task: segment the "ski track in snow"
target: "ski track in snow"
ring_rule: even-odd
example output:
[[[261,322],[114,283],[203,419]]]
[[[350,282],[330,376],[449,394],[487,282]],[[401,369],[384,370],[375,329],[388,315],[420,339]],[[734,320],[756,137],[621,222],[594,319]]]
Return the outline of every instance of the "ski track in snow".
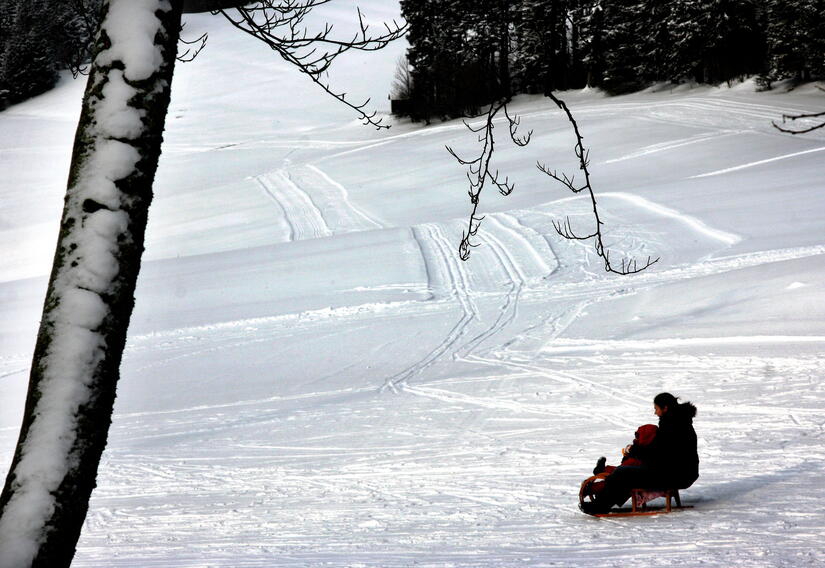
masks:
[[[791,114],[802,111],[798,108],[779,107],[708,97],[686,97],[679,100],[658,102],[654,104],[644,103],[592,104],[586,104],[579,107],[582,112],[612,112],[616,110],[631,111],[637,111],[654,116],[676,121],[680,123],[707,124],[709,119],[714,120],[742,122],[736,116],[748,119],[758,119],[753,123],[762,124],[766,121],[780,119],[782,114]],[[766,131],[768,131],[769,122],[766,126]],[[690,112],[676,112],[686,110]]]
[[[629,193],[619,192],[602,192],[599,197],[614,197],[632,203],[638,207],[644,209],[662,217],[672,218],[678,220],[697,232],[719,241],[728,246],[732,246],[743,240],[740,236],[735,234],[709,227],[703,222],[697,218],[653,202],[643,197]]]
[[[430,282],[431,290],[437,299],[448,298],[458,302],[461,312],[460,318],[448,332],[443,340],[421,360],[386,380],[382,388],[396,392],[413,376],[423,371],[447,352],[465,333],[470,322],[479,317],[479,311],[468,289],[468,276],[460,261],[452,250],[449,242],[439,227],[434,224],[427,224],[413,228],[413,235],[419,245]]]
[[[268,197],[277,205],[284,219],[290,228],[289,241],[295,241],[332,236],[338,234],[378,229],[383,229],[385,225],[352,203],[345,187],[328,176],[324,171],[313,165],[295,165],[289,164],[284,168],[255,178]]]
[[[464,357],[484,341],[495,335],[516,318],[516,303],[526,294],[533,303],[548,295],[555,301],[574,301],[573,307],[560,314],[554,313],[524,328],[523,332],[502,345],[507,349],[524,336],[551,328],[548,337],[558,338],[587,307],[595,302],[635,293],[655,286],[770,264],[811,257],[825,254],[825,245],[766,251],[719,257],[694,264],[641,273],[635,276],[631,286],[626,279],[600,279],[545,282],[540,275],[554,273],[545,262],[534,264],[532,284],[525,289],[523,281],[504,268],[514,263],[511,255],[487,234],[484,243],[493,251],[501,268],[496,285],[504,293],[473,293],[466,264],[459,260],[443,230],[433,223],[413,227],[414,238],[419,244],[434,299],[425,303],[430,311],[449,313],[458,304],[461,315],[439,344],[423,358],[386,380],[381,389],[396,390],[445,356]],[[303,312],[267,318],[245,319],[133,337],[128,352],[146,341],[156,342],[163,339],[173,345],[180,343],[187,344],[193,337],[204,338],[213,335],[224,338],[229,330],[236,330],[237,341],[193,349],[170,357],[158,357],[153,363],[136,368],[136,372],[164,365],[172,361],[269,341],[289,328],[321,326],[332,314],[337,321],[359,320],[372,314],[383,317],[393,313],[400,317],[405,313],[421,313],[421,302],[405,301],[374,305],[358,305],[331,311]],[[471,322],[482,319],[479,301],[487,303],[490,298],[503,298],[503,303],[493,310],[494,320],[459,349],[458,341],[469,332]],[[528,256],[535,256],[535,249],[530,246]],[[501,274],[511,276],[502,281]],[[507,214],[504,218],[516,218]]]
[[[729,173],[762,165],[814,153],[825,151],[825,147],[816,148],[792,153],[747,163],[706,173],[692,176],[689,179],[710,177]]]
[[[469,271],[471,265],[458,259],[441,227],[431,224],[413,228],[413,234],[420,248],[431,288],[435,298],[457,302],[461,309],[461,316],[442,341],[421,360],[387,380],[384,387],[396,391],[402,388],[407,391],[409,379],[418,374],[451,351],[453,358],[458,358],[460,353],[469,353],[511,324],[517,318],[519,297],[527,282],[539,282],[554,272],[542,255],[552,251],[536,232],[529,230],[508,214],[496,214],[487,216],[486,231],[479,233],[479,238],[494,258],[490,274],[476,275]],[[490,293],[482,290],[484,285],[493,282],[495,287],[504,290],[502,304],[494,310],[492,322],[462,345],[457,345],[460,338],[469,333],[469,324],[482,318],[478,305]],[[481,263],[486,263],[490,260],[485,258]]]
[[[654,104],[642,102],[619,103],[612,101],[601,103],[586,102],[574,105],[572,109],[576,115],[614,113],[618,110],[640,113],[635,118],[642,119],[649,118],[670,124],[713,127],[717,132],[651,146],[642,151],[603,162],[613,163],[714,139],[750,132],[775,133],[770,125],[770,120],[779,120],[783,114],[792,114],[811,111],[800,107],[776,106],[728,100],[722,98],[694,96],[671,102],[659,101]],[[383,137],[381,141],[365,144],[357,142],[339,142],[335,144],[352,144],[356,147],[323,157],[324,161],[382,147],[393,143],[406,141],[411,138],[435,136],[448,132],[465,130],[465,125],[450,123]],[[562,117],[562,111],[554,108],[549,110],[529,111],[519,114],[524,119],[554,117]],[[471,127],[481,124],[470,121]],[[505,123],[503,117],[495,122]]]
[[[645,158],[653,154],[672,150],[695,144],[702,143],[731,136],[741,135],[744,131],[739,130],[735,131],[721,130],[723,131],[711,133],[704,133],[668,142],[660,143],[647,146],[636,152],[616,158],[605,160],[600,163],[605,164],[610,164],[638,158]]]
[[[320,205],[328,224],[335,234],[384,228],[386,224],[376,219],[362,209],[353,204],[345,187],[331,178],[317,166],[309,165],[290,168],[293,178],[299,181],[302,187],[311,189],[313,197]],[[309,194],[309,189],[303,190]]]
[[[503,304],[498,307],[495,319],[491,325],[462,346],[456,353],[463,352],[470,353],[483,342],[492,337],[514,321],[518,314],[518,305],[520,297],[526,283],[527,278],[518,265],[511,251],[506,248],[496,235],[494,229],[501,229],[505,226],[493,216],[487,216],[487,231],[480,234],[479,241],[489,246],[499,266],[506,277],[506,282],[501,286],[506,289],[503,300]],[[534,250],[528,241],[520,238],[521,244],[525,244],[532,257]],[[506,229],[513,234],[518,235],[513,230]]]

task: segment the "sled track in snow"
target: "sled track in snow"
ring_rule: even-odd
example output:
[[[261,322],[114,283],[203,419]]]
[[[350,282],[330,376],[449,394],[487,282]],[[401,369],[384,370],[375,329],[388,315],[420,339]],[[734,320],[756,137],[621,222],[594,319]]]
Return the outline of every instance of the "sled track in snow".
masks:
[[[648,109],[647,118],[670,124],[686,124],[717,129],[723,128],[747,129],[756,134],[771,136],[788,136],[773,128],[772,122],[781,120],[782,114],[792,114],[800,112],[812,112],[798,109],[777,108],[760,105],[751,106],[748,102],[740,104],[734,101],[728,101],[700,98],[689,98],[679,101],[675,101],[657,105]],[[679,111],[686,108],[687,113]],[[797,126],[805,126],[803,122]]]
[[[463,347],[466,352],[460,359],[470,363],[484,364],[498,370],[506,368],[528,376],[543,377],[553,382],[573,386],[588,392],[587,396],[598,395],[607,396],[629,406],[645,410],[650,403],[646,398],[611,387],[608,383],[587,378],[576,372],[554,370],[506,355],[493,358],[473,352],[483,340],[495,335],[515,319],[516,305],[520,298],[523,283],[517,271],[511,271],[512,286],[496,320],[490,327]],[[704,264],[674,269],[656,278],[652,276],[639,286],[631,286],[628,290],[618,289],[615,281],[612,285],[613,291],[607,295],[591,286],[584,285],[580,295],[586,297],[569,310],[555,318],[556,324],[551,337],[559,337],[590,304],[624,295],[631,295],[646,288],[706,275],[825,254],[825,246],[814,246],[739,255],[723,258]],[[405,392],[453,403],[469,404],[482,407],[528,413],[544,413],[543,408],[533,405],[522,405],[517,402],[475,397],[467,394],[436,388],[432,385],[423,386],[406,384],[404,388]],[[605,417],[607,421],[624,428],[633,425],[619,418]],[[563,352],[575,347],[576,341],[569,341],[559,349]],[[532,329],[546,326],[546,320],[520,333],[521,338]],[[489,238],[484,243],[497,250],[500,244]],[[518,337],[503,345],[504,349],[513,342],[518,341]],[[499,259],[503,264],[508,262],[499,255]],[[807,342],[811,342],[811,338],[801,338]],[[610,348],[612,343],[607,341],[606,347]]]
[[[729,246],[736,244],[742,240],[741,236],[718,229],[710,227],[698,218],[654,202],[640,196],[631,193],[621,192],[602,192],[599,197],[609,197],[622,200],[630,203],[639,208],[650,212],[661,217],[672,218],[686,225],[695,231]]]
[[[717,252],[712,258],[664,268],[659,264],[629,278],[605,277],[600,274],[591,278],[580,280],[567,280],[552,283],[553,299],[578,298],[587,298],[598,292],[607,294],[622,289],[636,290],[697,277],[708,276],[761,265],[792,260],[825,254],[825,245],[812,245],[801,247],[762,251],[723,256]],[[604,195],[630,202],[651,213],[675,219],[690,227],[695,231],[715,240],[728,247],[741,241],[741,236],[708,226],[699,219],[632,194],[617,192],[602,194]],[[521,212],[521,222],[525,223],[524,218],[527,214],[541,217],[558,218],[557,214],[536,208]],[[559,204],[559,200],[547,204]],[[587,255],[591,250],[586,247]],[[564,200],[581,198],[573,197]]]
[[[492,410],[508,411],[515,414],[527,414],[538,415],[550,418],[558,416],[558,408],[537,404],[533,404],[499,398],[474,396],[454,391],[450,391],[429,386],[422,386],[404,385],[404,392],[418,396],[452,404],[459,404],[467,406],[475,406]],[[612,425],[625,429],[633,426],[634,422],[615,418],[609,415],[599,415],[595,417]],[[594,418],[593,413],[572,408],[564,408],[567,415],[590,419]],[[540,376],[549,376],[546,370]],[[485,362],[481,358],[476,362]],[[575,381],[569,382],[576,385]]]
[[[602,292],[597,293],[598,298],[593,298],[593,287],[587,286],[590,298],[585,299],[570,310],[566,317],[560,315],[561,325],[556,328],[550,336],[554,339],[559,337],[563,331],[573,323],[586,307],[597,301],[615,298],[617,294],[630,295],[647,288],[678,281],[752,267],[821,255],[825,254],[825,246],[814,246],[744,254],[717,259],[704,264],[670,270],[656,279],[656,275],[650,275],[642,285],[633,287],[627,291],[614,291],[613,296],[602,297]],[[538,376],[543,376],[557,382],[580,386],[594,393],[606,394],[626,404],[646,409],[648,403],[647,399],[627,393],[569,371],[560,372],[546,369],[536,365],[506,357],[492,358],[471,354],[466,357],[467,361],[485,364],[497,368],[506,367]],[[609,341],[595,343],[589,347],[582,348],[585,352],[605,349],[652,348],[651,342]],[[820,342],[824,339],[820,337],[812,338],[807,336],[799,338],[788,338],[788,341],[800,341],[808,343]],[[571,340],[558,348],[563,352],[575,351],[578,342]],[[696,339],[680,341],[687,344],[704,343],[718,344],[714,340]],[[666,348],[681,342],[672,340],[663,340],[659,342]],[[736,339],[723,339],[722,343],[736,343]],[[767,341],[778,341],[768,337]],[[746,338],[741,341],[747,341],[752,338]]]
[[[1,379],[23,373],[28,371],[30,369],[27,367],[0,373],[0,379]]]
[[[499,308],[497,316],[492,324],[454,352],[456,359],[471,363],[479,363],[499,369],[503,366],[527,374],[546,377],[555,382],[581,387],[597,394],[609,394],[612,398],[640,407],[647,407],[647,400],[642,398],[630,399],[617,390],[568,372],[549,371],[539,366],[513,362],[505,359],[492,359],[473,353],[483,342],[501,332],[516,320],[518,313],[518,307],[522,292],[527,284],[527,278],[510,252],[495,235],[488,224],[488,231],[478,234],[481,243],[489,247],[509,279],[503,303]],[[471,405],[489,409],[510,411],[519,414],[534,414],[552,416],[557,412],[544,406],[497,398],[481,397],[436,388],[431,385],[426,386],[414,385],[404,382],[402,386],[404,392],[453,404]],[[587,300],[578,304],[563,327],[555,332],[557,336],[589,305],[597,300]],[[632,423],[605,414],[601,418],[612,425],[626,428]],[[497,230],[506,229],[522,239],[523,236],[506,227],[492,216],[487,216]],[[591,417],[591,413],[568,409],[567,413],[583,417]],[[548,273],[553,273],[545,263]]]
[[[260,176],[256,179],[265,192],[280,208],[287,223],[291,227],[290,241],[302,240],[330,236],[332,233],[321,212],[309,195],[295,184],[286,170],[278,170],[278,171]]]
[[[632,282],[608,280],[577,283],[573,282],[560,284],[557,289],[559,293],[553,298],[576,298],[592,296],[594,292],[605,293],[623,291],[622,293],[632,293],[652,287],[697,278],[722,274],[737,270],[817,256],[825,254],[825,245],[745,253],[740,255],[722,256],[691,264],[679,265],[659,271],[646,271],[633,276]]]
[[[539,366],[507,359],[494,359],[478,356],[470,356],[468,360],[497,367],[503,366],[528,373],[534,376],[542,376],[554,382],[571,385],[584,388],[594,394],[607,395],[616,400],[628,405],[646,409],[650,405],[647,398],[630,394],[611,387],[602,383],[588,379],[574,373],[567,371],[550,370]],[[627,426],[626,422],[616,420],[615,424],[622,426]],[[609,422],[614,420],[608,417]]]

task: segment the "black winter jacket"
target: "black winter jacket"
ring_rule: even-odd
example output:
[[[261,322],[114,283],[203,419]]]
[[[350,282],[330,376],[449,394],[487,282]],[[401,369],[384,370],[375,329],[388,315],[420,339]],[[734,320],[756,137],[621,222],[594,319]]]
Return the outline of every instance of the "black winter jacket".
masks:
[[[692,422],[697,410],[691,403],[684,403],[670,410],[659,419],[659,426],[655,439],[650,445],[633,449],[632,456],[641,460],[650,470],[652,475],[664,487],[686,488],[694,483],[699,476],[698,467],[697,437]]]

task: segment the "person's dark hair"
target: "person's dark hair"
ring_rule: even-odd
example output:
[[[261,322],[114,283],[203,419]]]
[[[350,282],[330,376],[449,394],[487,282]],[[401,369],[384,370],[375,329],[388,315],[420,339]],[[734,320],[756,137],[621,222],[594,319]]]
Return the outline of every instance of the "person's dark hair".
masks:
[[[670,409],[675,409],[679,405],[677,397],[676,397],[669,393],[664,392],[657,395],[654,399],[653,403],[661,408],[667,407]]]
[[[667,392],[664,392],[657,395],[654,399],[654,404],[662,408],[668,407],[668,412],[683,413],[692,418],[696,415],[696,408],[691,402],[679,403],[678,398]]]

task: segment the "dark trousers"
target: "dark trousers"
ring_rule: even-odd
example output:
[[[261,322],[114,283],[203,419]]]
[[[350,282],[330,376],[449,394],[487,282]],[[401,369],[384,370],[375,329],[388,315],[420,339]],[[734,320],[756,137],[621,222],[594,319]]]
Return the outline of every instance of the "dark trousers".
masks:
[[[614,505],[621,506],[629,499],[631,493],[631,489],[657,486],[655,477],[650,469],[644,466],[619,466],[606,478],[604,490],[597,496],[594,502],[605,508],[609,508]]]

